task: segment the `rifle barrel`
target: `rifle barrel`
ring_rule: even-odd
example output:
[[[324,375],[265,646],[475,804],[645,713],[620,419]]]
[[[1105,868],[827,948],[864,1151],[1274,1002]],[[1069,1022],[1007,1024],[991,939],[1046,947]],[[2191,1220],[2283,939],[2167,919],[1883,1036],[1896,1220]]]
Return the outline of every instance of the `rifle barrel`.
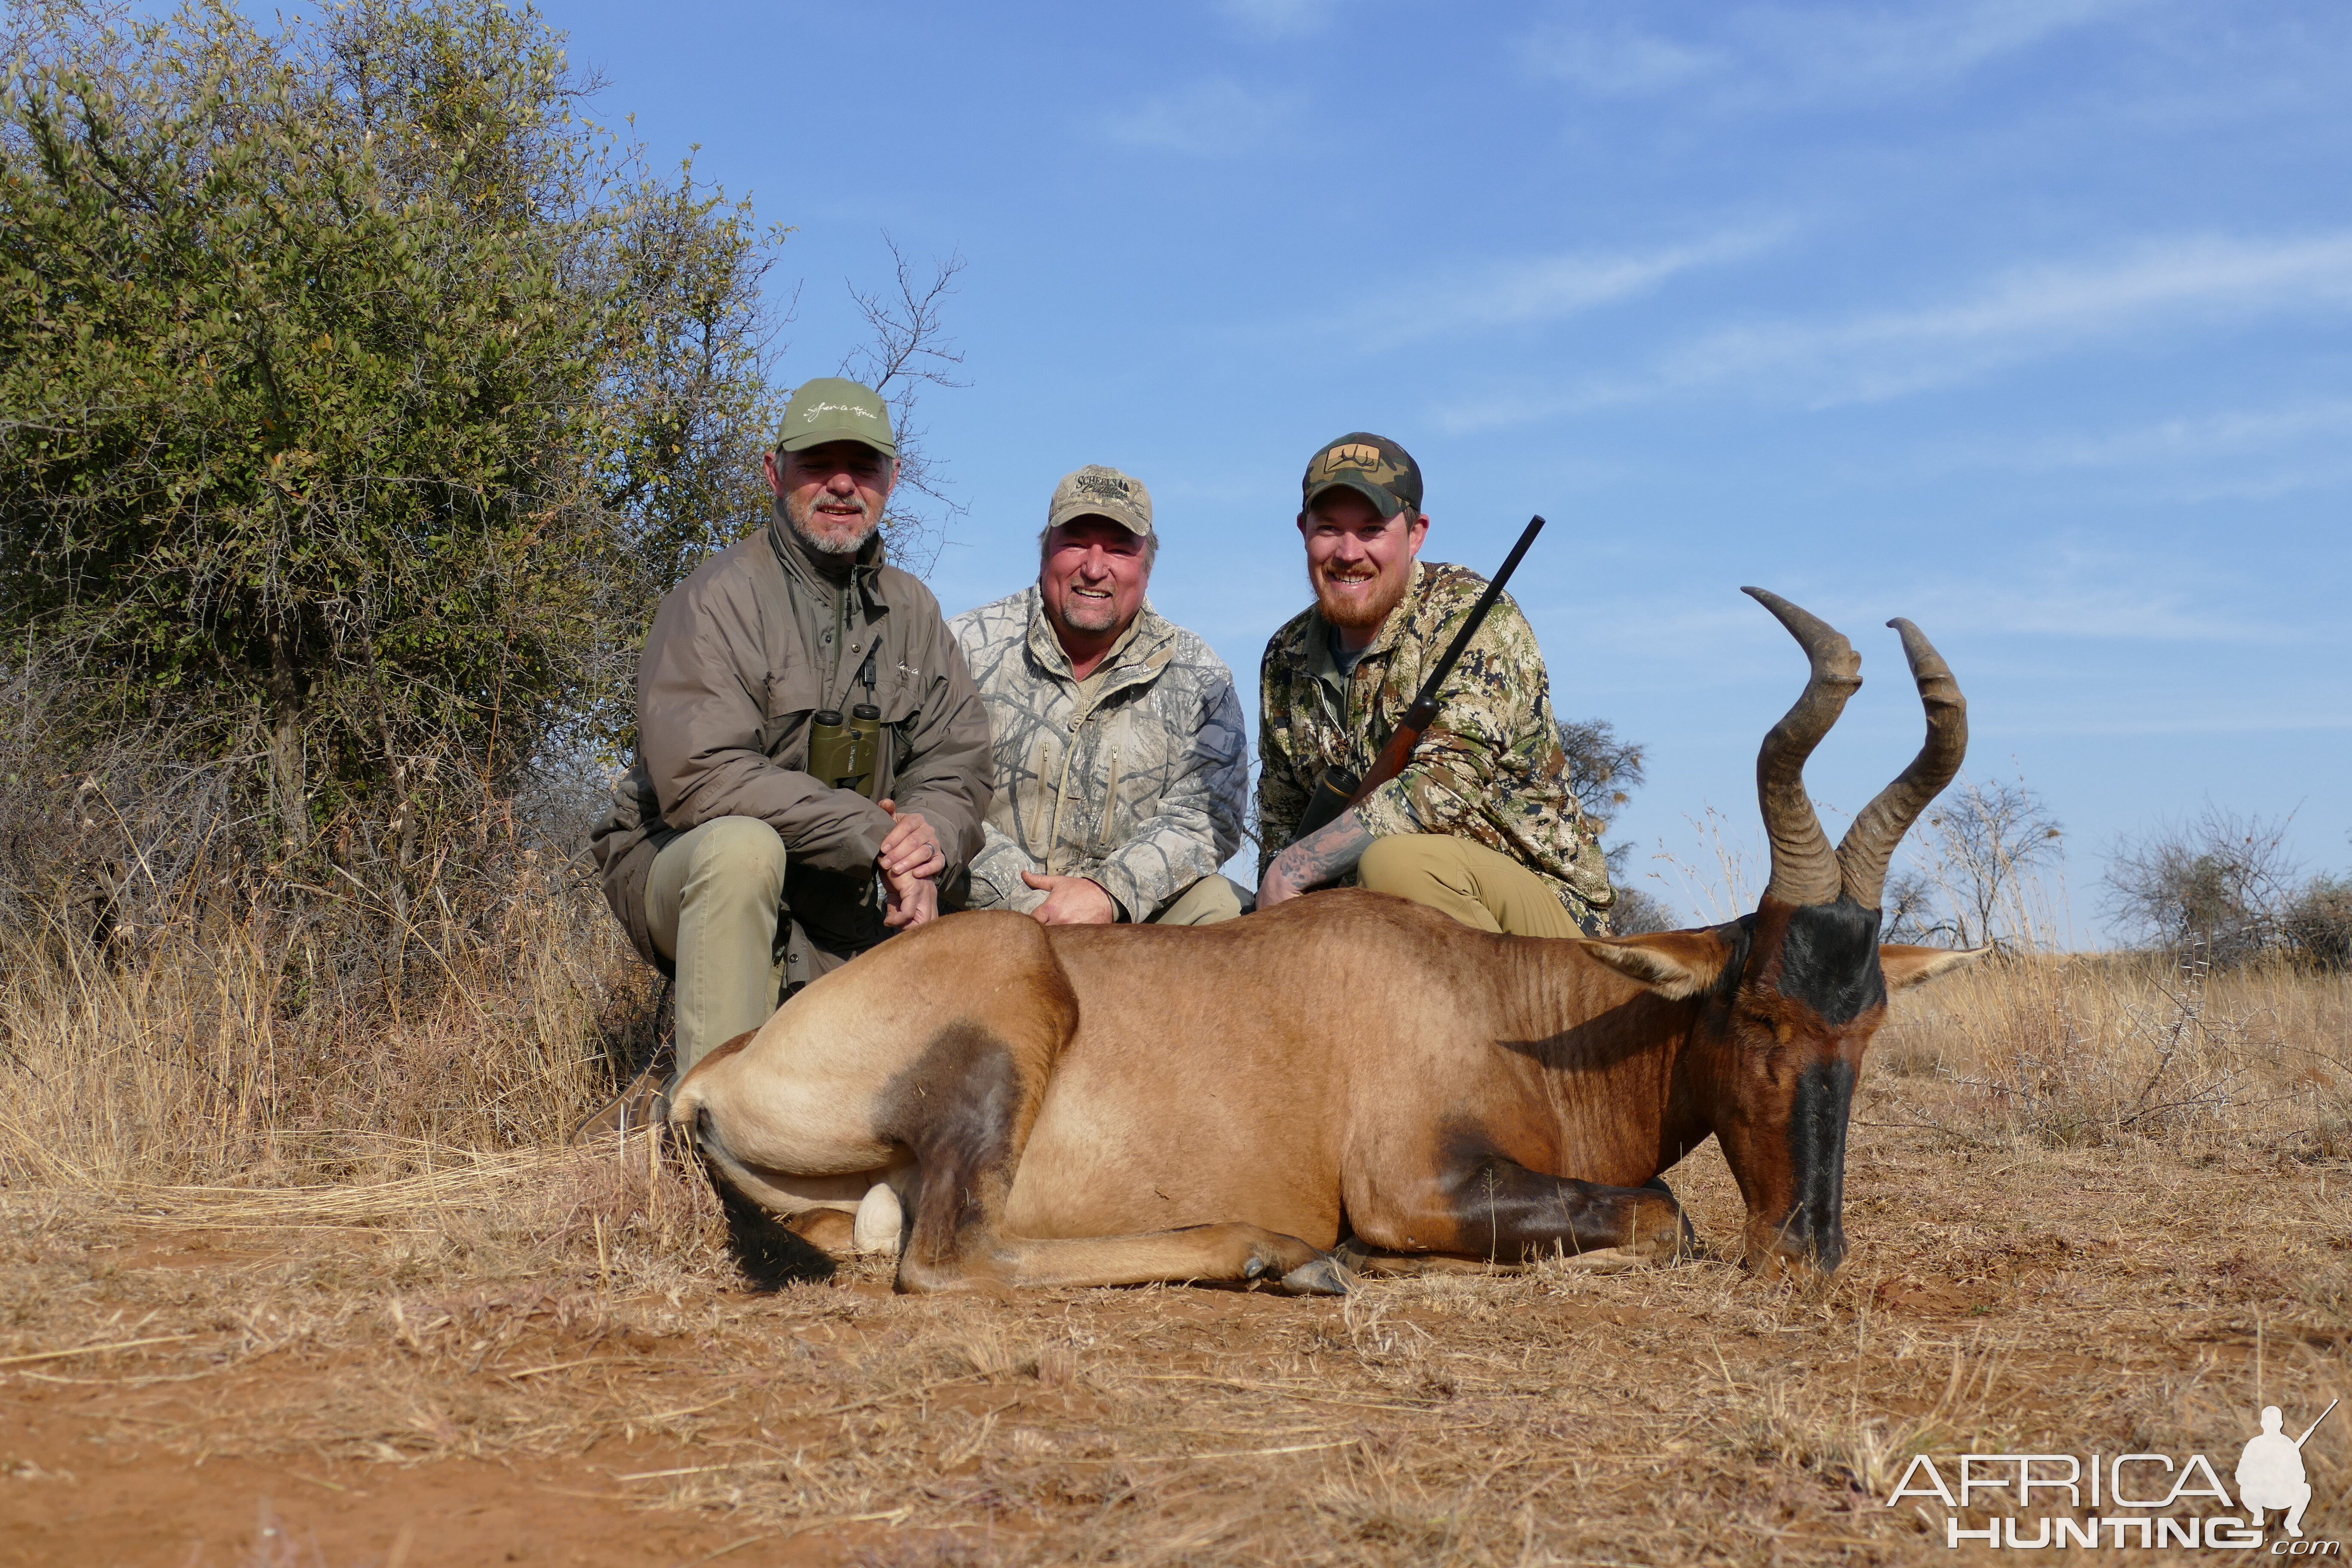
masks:
[[[1443,683],[1480,627],[1546,521],[1538,513],[1531,521],[1474,606],[1455,638],[1432,670],[1415,701],[1413,707],[1434,706]]]

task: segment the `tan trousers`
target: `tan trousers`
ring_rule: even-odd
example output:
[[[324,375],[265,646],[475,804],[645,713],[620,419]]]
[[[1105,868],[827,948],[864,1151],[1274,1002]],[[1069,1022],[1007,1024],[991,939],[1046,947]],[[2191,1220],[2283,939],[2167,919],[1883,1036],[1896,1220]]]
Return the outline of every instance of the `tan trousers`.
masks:
[[[1515,859],[1474,842],[1448,835],[1407,835],[1379,837],[1366,851],[1357,871],[1360,887],[1394,894],[1441,910],[1458,921],[1486,931],[1551,938],[1575,938],[1583,934],[1550,887]]]
[[[646,893],[647,924],[656,946],[676,966],[676,1058],[681,1076],[714,1047],[766,1022],[778,1006],[782,968],[776,950],[787,854],[775,830],[756,818],[729,816],[702,824],[662,848],[650,871]],[[1213,874],[1193,884],[1150,923],[1195,926],[1236,918],[1242,911],[1242,891],[1227,879]]]
[[[661,849],[651,868],[646,889],[646,923],[656,948],[675,963],[676,1066],[681,1077],[711,1049],[740,1034],[760,1027],[775,1011],[782,973],[777,942],[787,855],[777,831],[756,817],[725,816],[703,823]]]
[[[1175,926],[1206,925],[1240,917],[1243,911],[1243,900],[1247,895],[1236,884],[1220,874],[1211,874],[1192,885],[1148,923]]]

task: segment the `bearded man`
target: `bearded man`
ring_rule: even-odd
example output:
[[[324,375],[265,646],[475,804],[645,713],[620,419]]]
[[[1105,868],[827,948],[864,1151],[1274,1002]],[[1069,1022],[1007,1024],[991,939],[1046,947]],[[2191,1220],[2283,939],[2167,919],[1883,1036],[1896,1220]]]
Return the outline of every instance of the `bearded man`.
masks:
[[[712,1048],[765,1022],[781,999],[893,932],[931,920],[958,887],[980,843],[990,789],[987,721],[981,700],[933,596],[915,577],[885,563],[879,529],[897,469],[896,442],[883,400],[860,383],[820,377],[795,391],[762,469],[774,499],[770,524],[707,561],[659,606],[637,672],[637,755],[593,837],[607,899],[642,957],[676,979],[676,1069],[682,1075]],[[582,1130],[639,1123],[653,1111],[648,1077]]]
[[[1216,869],[1238,848],[1247,796],[1247,756],[1243,716],[1229,669],[1200,637],[1166,620],[1150,605],[1146,591],[1160,542],[1145,485],[1115,468],[1091,464],[1063,478],[1049,501],[1036,584],[950,623],[987,703],[992,736],[995,785],[971,879],[971,906],[1015,909],[1046,924],[1209,924],[1240,915],[1246,894]]]
[[[1546,673],[1532,629],[1507,594],[1497,601],[1440,693],[1437,714],[1400,774],[1303,839],[1296,829],[1319,774],[1336,764],[1364,774],[1487,584],[1472,570],[1418,561],[1429,528],[1419,467],[1394,441],[1357,431],[1320,447],[1306,468],[1298,523],[1316,602],[1272,637],[1261,665],[1260,909],[1342,880],[1420,901],[1485,931],[1552,938],[1603,933],[1613,896],[1602,854],[1574,800]]]

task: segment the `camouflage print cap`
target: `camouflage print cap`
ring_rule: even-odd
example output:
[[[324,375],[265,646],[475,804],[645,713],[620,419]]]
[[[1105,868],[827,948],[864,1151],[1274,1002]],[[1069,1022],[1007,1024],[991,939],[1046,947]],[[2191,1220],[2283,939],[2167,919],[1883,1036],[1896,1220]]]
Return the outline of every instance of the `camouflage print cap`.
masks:
[[[898,453],[886,404],[873,389],[845,378],[824,377],[807,381],[793,393],[787,406],[775,449],[791,453],[837,440],[856,440],[894,459]]]
[[[1352,432],[1328,443],[1315,454],[1307,468],[1302,485],[1302,507],[1311,503],[1318,494],[1335,486],[1349,488],[1370,499],[1383,518],[1394,518],[1402,510],[1419,513],[1423,500],[1423,479],[1417,464],[1402,447],[1388,438],[1367,432]]]
[[[1140,536],[1149,536],[1153,532],[1152,504],[1144,484],[1114,468],[1089,464],[1064,477],[1055,488],[1049,507],[1047,528],[1054,528],[1081,517],[1095,515],[1108,518]]]

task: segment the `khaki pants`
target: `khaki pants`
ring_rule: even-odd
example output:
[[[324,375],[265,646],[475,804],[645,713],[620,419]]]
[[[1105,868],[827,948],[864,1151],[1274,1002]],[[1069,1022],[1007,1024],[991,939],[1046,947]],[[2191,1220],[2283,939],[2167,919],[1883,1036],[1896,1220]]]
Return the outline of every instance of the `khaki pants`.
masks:
[[[1192,885],[1148,923],[1174,926],[1207,925],[1240,917],[1247,893],[1226,877],[1213,873]]]
[[[756,818],[728,816],[701,824],[666,846],[655,858],[646,887],[647,927],[656,947],[676,966],[676,1058],[681,1076],[716,1046],[764,1024],[777,1008],[782,979],[776,936],[783,920],[782,897],[787,855],[776,830]],[[1243,891],[1223,876],[1212,874],[1181,894],[1152,923],[1195,926],[1236,918],[1242,911]]]
[[[1440,910],[1458,921],[1486,931],[1550,938],[1575,938],[1583,934],[1550,887],[1515,859],[1474,842],[1448,835],[1408,835],[1379,837],[1365,852],[1358,869],[1360,886],[1392,894]]]
[[[727,816],[710,820],[683,834],[657,853],[646,886],[646,922],[656,947],[675,964],[676,1059],[681,1076],[711,1049],[740,1034],[759,1028],[775,1011],[782,975],[776,939],[782,919],[786,853],[777,831],[756,817]]]

